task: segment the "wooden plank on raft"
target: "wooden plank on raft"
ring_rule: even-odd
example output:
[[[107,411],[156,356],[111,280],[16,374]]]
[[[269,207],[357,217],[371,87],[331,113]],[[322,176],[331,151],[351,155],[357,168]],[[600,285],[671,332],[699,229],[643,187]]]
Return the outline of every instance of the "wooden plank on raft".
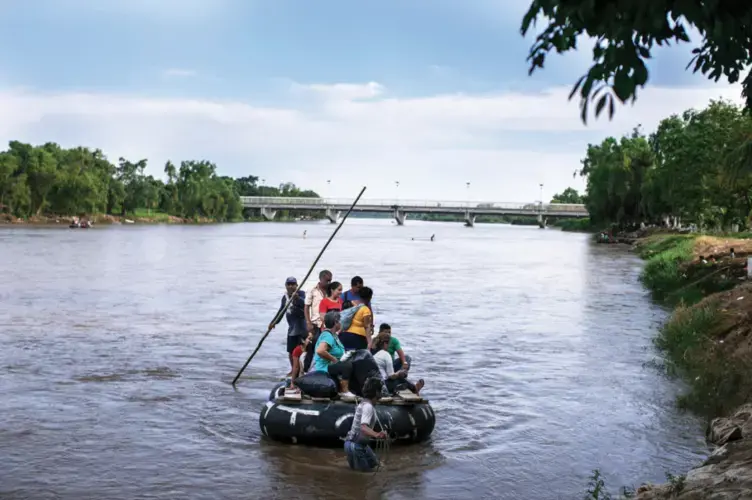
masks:
[[[406,401],[413,402],[418,402],[422,401],[422,398],[407,390],[397,392],[399,396]]]
[[[283,400],[290,401],[300,401],[302,400],[302,396],[300,392],[289,392],[289,394],[286,390],[285,393],[282,398]]]

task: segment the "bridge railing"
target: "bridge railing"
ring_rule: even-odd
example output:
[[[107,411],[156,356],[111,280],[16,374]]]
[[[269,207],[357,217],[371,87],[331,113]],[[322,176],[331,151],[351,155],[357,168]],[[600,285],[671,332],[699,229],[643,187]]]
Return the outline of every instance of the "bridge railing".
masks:
[[[408,209],[437,209],[441,208],[456,209],[499,209],[529,211],[538,211],[542,208],[544,212],[588,213],[583,204],[547,204],[531,203],[495,202],[415,200],[405,199],[364,199],[359,202],[359,208],[370,207],[390,207],[395,206]],[[246,206],[271,207],[297,206],[314,207],[319,206],[323,209],[331,206],[338,207],[343,207],[351,205],[353,200],[348,198],[318,198],[296,197],[261,197],[241,196],[241,203]]]

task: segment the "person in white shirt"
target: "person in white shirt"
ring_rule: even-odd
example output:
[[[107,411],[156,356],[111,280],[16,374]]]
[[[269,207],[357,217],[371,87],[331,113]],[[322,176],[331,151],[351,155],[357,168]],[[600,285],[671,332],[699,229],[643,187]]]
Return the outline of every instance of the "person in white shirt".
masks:
[[[385,383],[387,389],[390,393],[394,393],[399,390],[406,388],[417,395],[426,383],[421,379],[414,385],[406,379],[407,371],[403,369],[394,372],[393,359],[388,350],[389,340],[390,334],[381,331],[374,342],[374,348],[376,351],[373,355],[380,372],[381,376]]]

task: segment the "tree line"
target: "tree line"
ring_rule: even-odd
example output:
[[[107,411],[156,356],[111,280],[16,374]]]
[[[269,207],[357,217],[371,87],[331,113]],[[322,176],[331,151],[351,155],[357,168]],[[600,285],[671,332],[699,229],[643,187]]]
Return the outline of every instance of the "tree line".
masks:
[[[189,219],[206,218],[219,221],[238,220],[245,215],[239,196],[272,196],[319,197],[314,191],[300,189],[290,182],[276,187],[259,185],[257,175],[234,178],[218,175],[216,165],[208,161],[182,161],[178,167],[169,160],[164,167],[165,181],[146,174],[147,160],[131,161],[121,157],[116,165],[111,163],[101,151],[82,147],[66,149],[54,143],[35,146],[11,140],[7,150],[0,153],[0,212],[23,218],[45,214],[68,215],[99,214],[103,213],[123,216],[141,209],[164,213]]]
[[[726,101],[717,100],[700,110],[691,109],[662,120],[655,131],[646,135],[638,125],[631,133],[620,138],[608,137],[599,144],[589,144],[579,174],[587,178],[585,201],[593,223],[614,224],[622,227],[644,223],[680,225],[690,223],[709,230],[724,230],[749,227],[752,208],[752,118],[740,107]]]

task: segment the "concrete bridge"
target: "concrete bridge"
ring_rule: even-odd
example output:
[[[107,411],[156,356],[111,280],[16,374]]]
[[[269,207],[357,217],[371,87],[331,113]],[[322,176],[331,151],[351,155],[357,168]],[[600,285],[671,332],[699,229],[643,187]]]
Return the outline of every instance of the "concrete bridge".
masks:
[[[463,216],[466,225],[472,228],[478,215],[502,215],[535,216],[543,227],[548,217],[559,218],[581,218],[588,217],[588,213],[583,204],[560,204],[448,201],[440,201],[381,199],[363,199],[353,208],[354,212],[372,212],[391,213],[398,225],[403,225],[409,213],[457,214]],[[245,208],[259,209],[262,216],[268,220],[273,220],[278,210],[323,211],[329,221],[337,223],[342,212],[346,212],[352,204],[353,199],[274,197],[255,197],[241,196],[241,202]]]

